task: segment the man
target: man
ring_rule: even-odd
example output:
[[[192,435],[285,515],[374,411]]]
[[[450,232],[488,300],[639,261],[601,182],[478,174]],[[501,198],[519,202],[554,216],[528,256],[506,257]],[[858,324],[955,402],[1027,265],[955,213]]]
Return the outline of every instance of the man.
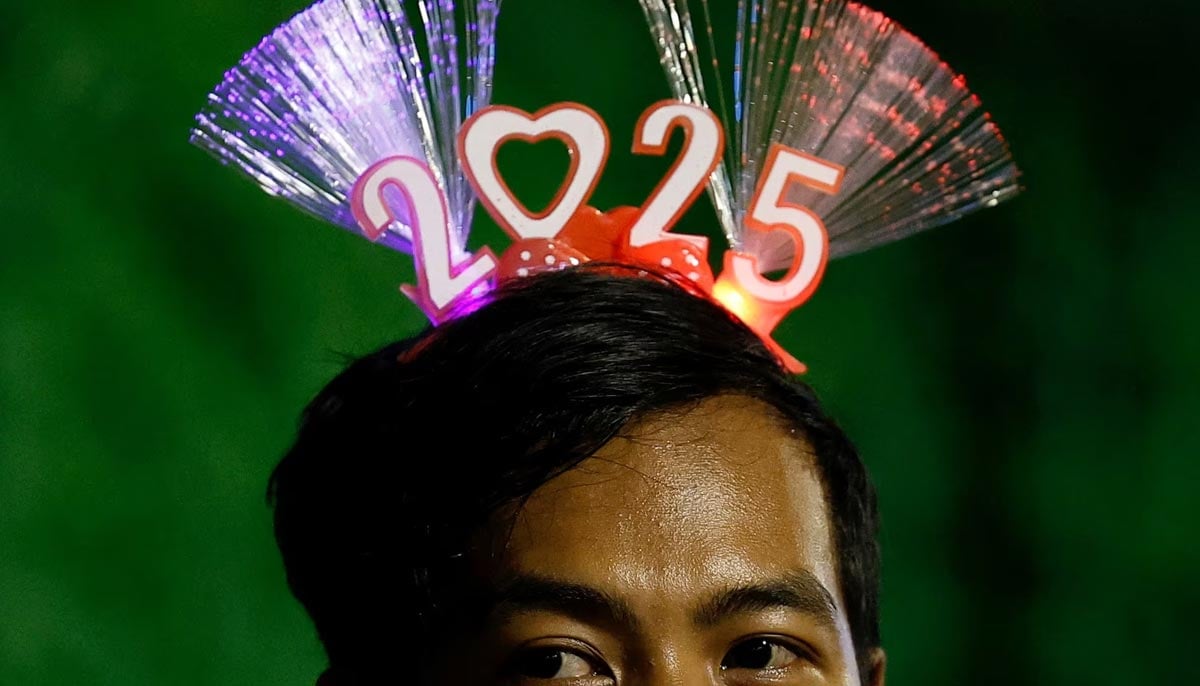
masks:
[[[755,334],[717,305],[664,278],[609,267],[582,266],[504,285],[481,309],[359,360],[329,384],[306,410],[297,440],[272,477],[276,530],[292,590],[311,614],[331,662],[322,684],[348,686],[367,684],[569,686],[884,684],[884,660],[878,633],[878,553],[875,496],[859,457],[807,387],[789,378]]]

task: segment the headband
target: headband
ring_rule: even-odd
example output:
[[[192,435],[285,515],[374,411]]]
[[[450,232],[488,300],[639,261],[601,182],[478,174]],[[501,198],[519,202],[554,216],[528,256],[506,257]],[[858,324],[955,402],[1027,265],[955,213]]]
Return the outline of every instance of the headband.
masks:
[[[669,272],[738,316],[764,339],[791,372],[804,367],[770,336],[783,318],[813,295],[831,258],[846,256],[937,226],[1017,195],[1019,174],[1003,136],[960,76],[917,38],[878,12],[844,0],[738,0],[732,45],[719,45],[707,0],[662,0],[639,0],[674,99],[649,105],[636,124],[634,141],[613,141],[601,116],[582,103],[559,103],[533,113],[491,103],[500,0],[417,0],[418,17],[407,14],[403,0],[321,0],[273,31],[226,73],[197,117],[191,141],[248,175],[262,187],[317,217],[413,257],[417,282],[400,288],[436,324],[469,311],[498,283],[593,261],[615,261]],[[533,212],[515,196],[496,166],[497,151],[510,141],[560,140],[570,153],[570,169],[547,209]],[[641,205],[602,211],[587,205],[615,144],[638,154],[663,156],[677,131],[685,141],[671,169]],[[707,190],[729,249],[717,260],[707,237],[674,230],[683,213]],[[513,240],[502,253],[467,247],[477,200]],[[714,276],[709,257],[722,268]]]

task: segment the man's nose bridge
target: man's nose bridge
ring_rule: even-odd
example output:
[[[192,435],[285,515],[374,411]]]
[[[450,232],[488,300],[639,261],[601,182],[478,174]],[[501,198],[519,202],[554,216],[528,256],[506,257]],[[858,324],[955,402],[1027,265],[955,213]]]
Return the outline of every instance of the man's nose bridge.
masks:
[[[720,686],[719,672],[715,671],[701,651],[691,648],[669,636],[661,636],[645,647],[640,663],[626,682],[631,686]]]
[[[681,668],[674,666],[633,673],[627,682],[629,686],[720,686],[720,682],[714,679],[712,673],[707,669],[699,665],[686,668]],[[625,686],[625,682],[620,685]]]

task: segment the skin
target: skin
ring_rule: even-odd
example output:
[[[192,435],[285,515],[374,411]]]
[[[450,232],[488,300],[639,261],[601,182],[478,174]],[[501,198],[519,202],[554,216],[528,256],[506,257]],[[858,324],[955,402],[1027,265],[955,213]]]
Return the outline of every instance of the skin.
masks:
[[[520,511],[492,531],[477,564],[495,603],[483,627],[446,656],[453,666],[441,672],[462,677],[449,682],[485,686],[732,686],[883,685],[884,657],[879,649],[868,654],[869,673],[862,682],[838,583],[836,557],[824,494],[809,445],[788,431],[765,404],[739,397],[717,397],[681,412],[656,415],[630,428],[587,461],[538,489]]]

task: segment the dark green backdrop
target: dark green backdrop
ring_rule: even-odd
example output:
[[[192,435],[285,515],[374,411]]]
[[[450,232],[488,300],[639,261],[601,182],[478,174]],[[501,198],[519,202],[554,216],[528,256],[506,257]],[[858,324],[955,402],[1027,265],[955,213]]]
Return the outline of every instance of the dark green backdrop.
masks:
[[[971,81],[1008,135],[1030,190],[1017,201],[947,228],[832,265],[818,297],[786,323],[783,338],[813,369],[811,379],[860,444],[881,489],[885,526],[885,631],[893,684],[1200,684],[1196,660],[1200,557],[1195,528],[1200,387],[1198,136],[1195,30],[1200,13],[1191,3],[880,0],[876,5],[922,36]],[[412,275],[407,259],[315,222],[268,196],[186,144],[190,117],[224,69],[304,0],[125,0],[119,3],[3,0],[0,15],[0,685],[308,685],[323,663],[306,617],[288,595],[270,537],[263,487],[304,403],[339,367],[340,353],[361,353],[420,327],[418,312],[393,290]],[[506,0],[496,101],[532,108],[567,98],[588,102],[609,119],[615,141],[630,140],[637,113],[667,93],[634,1]],[[665,166],[617,152],[594,201],[601,207],[640,202]],[[513,164],[510,171],[526,191],[557,173],[553,164]]]

